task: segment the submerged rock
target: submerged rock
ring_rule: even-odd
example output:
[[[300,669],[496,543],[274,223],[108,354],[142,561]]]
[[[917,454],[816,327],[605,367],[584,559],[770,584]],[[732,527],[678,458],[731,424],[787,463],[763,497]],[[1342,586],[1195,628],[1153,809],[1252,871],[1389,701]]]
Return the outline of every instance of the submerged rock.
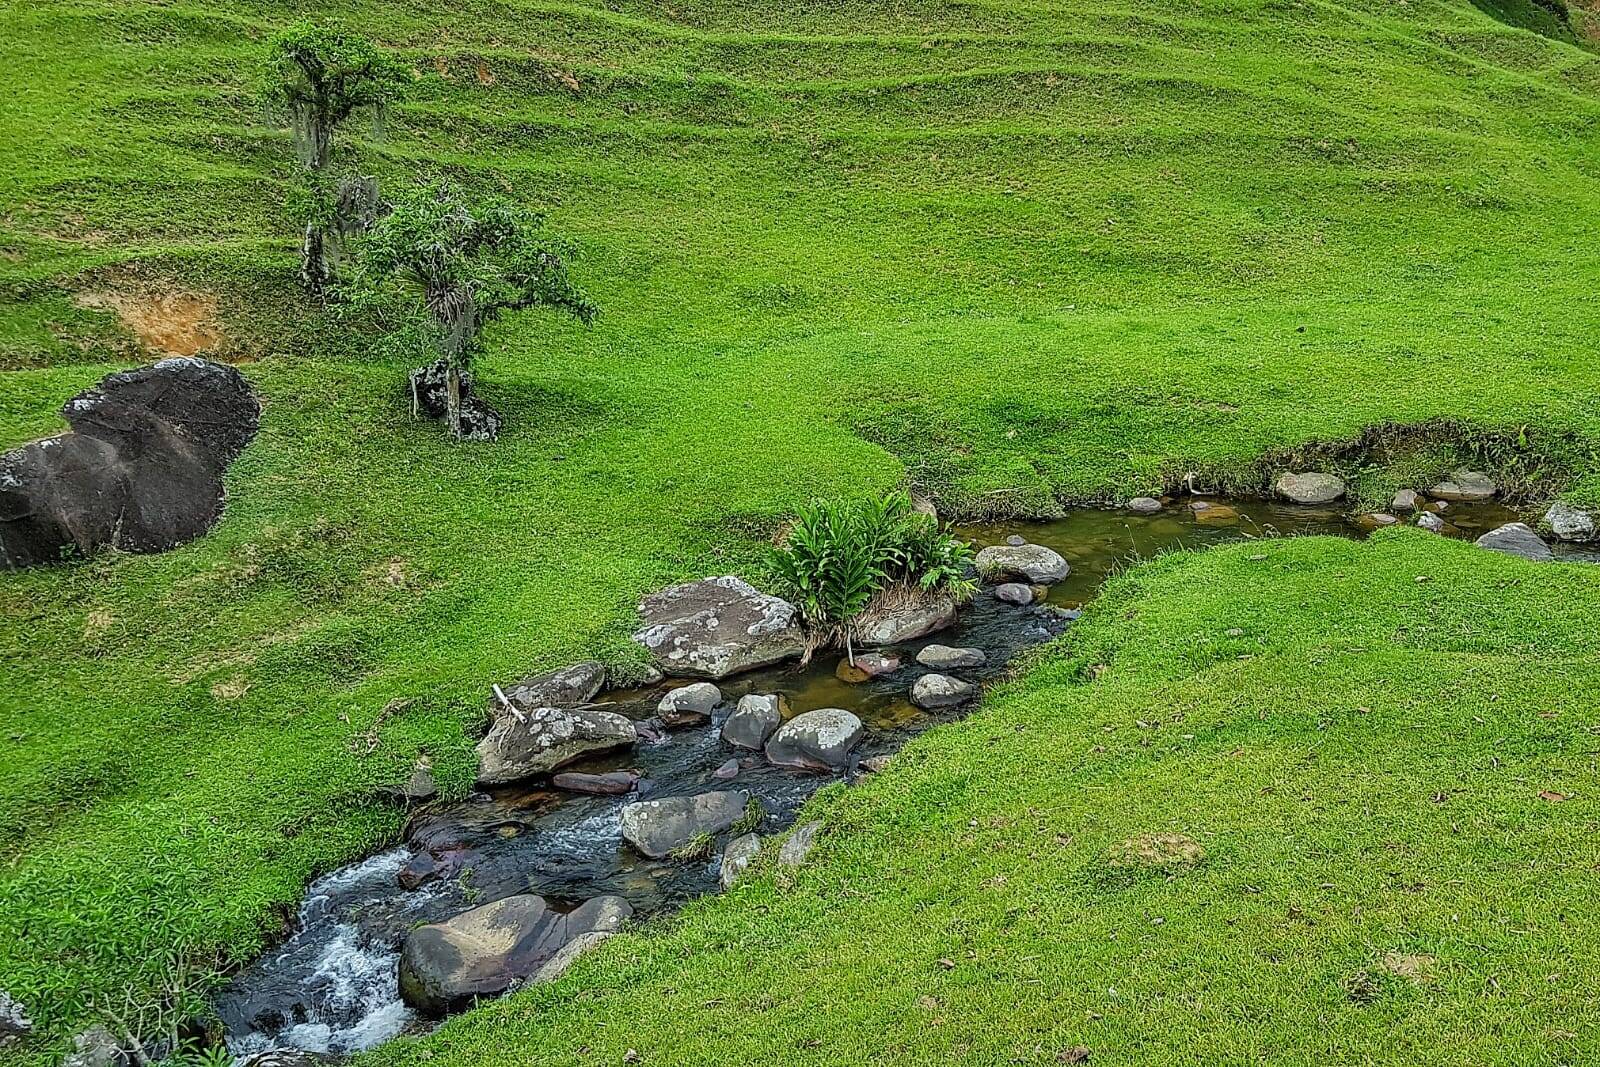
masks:
[[[1597,529],[1595,517],[1590,513],[1558,500],[1547,511],[1544,518],[1545,524],[1558,540],[1570,542],[1584,542],[1595,539]]]
[[[734,838],[725,848],[719,867],[719,882],[724,890],[731,888],[759,854],[762,844],[760,836],[755,833],[747,833]]]
[[[568,707],[588,703],[598,695],[606,681],[606,667],[597,661],[587,661],[562,669],[526,677],[503,690],[509,702],[515,707],[527,710],[542,707]],[[497,699],[492,710],[496,716],[504,712],[505,707]]]
[[[633,791],[640,778],[640,772],[632,770],[620,770],[596,774],[571,772],[558,773],[552,776],[551,784],[557,788],[570,792],[592,795],[622,795]]]
[[[1190,506],[1197,524],[1215,527],[1224,527],[1236,525],[1240,522],[1240,516],[1237,510],[1231,506],[1218,504],[1206,501],[1193,501]]]
[[[206,533],[220,516],[224,500],[223,473],[258,431],[260,406],[246,379],[233,367],[194,358],[171,358],[135,370],[113,374],[66,403],[61,412],[72,431],[35,442],[0,455],[0,569],[59,561],[69,553],[87,554],[103,547],[141,553],[165,551]]]
[[[815,846],[818,834],[823,825],[820,821],[811,821],[795,828],[784,841],[778,853],[777,862],[780,867],[797,868],[803,864]]]
[[[777,766],[817,772],[827,772],[842,769],[848,761],[849,754],[862,737],[864,726],[858,717],[844,709],[826,708],[803,713],[784,724],[767,743],[765,749],[768,760]]]
[[[1001,545],[989,546],[979,551],[975,561],[978,571],[986,578],[992,580],[1025,580],[1032,584],[1053,584],[1063,580],[1070,574],[1070,567],[1065,559],[1053,550],[1041,545],[1024,544],[1019,546]]]
[[[1006,603],[1018,606],[1025,606],[1034,602],[1035,594],[1032,587],[1023,583],[1007,582],[994,587],[993,594],[996,598]]]
[[[555,770],[584,755],[634,744],[637,734],[633,722],[620,714],[588,708],[536,708],[505,715],[496,721],[488,734],[477,746],[479,765],[478,782],[487,785],[502,785]]]
[[[931,673],[918,678],[914,684],[910,696],[912,703],[919,707],[930,710],[954,706],[970,701],[978,695],[979,687],[972,683],[943,674]]]
[[[521,982],[552,978],[551,961],[560,961],[561,970],[577,954],[565,951],[574,942],[587,949],[617,931],[633,910],[621,896],[594,897],[565,915],[553,911],[542,897],[525,893],[475,908],[446,921],[417,928],[405,938],[399,966],[400,991],[407,1004],[427,1015],[438,1016],[469,1006],[476,998],[496,995]]]
[[[852,623],[855,643],[866,648],[884,647],[909,642],[946,628],[955,622],[957,614],[956,602],[945,596],[897,598],[873,604]]]
[[[633,637],[649,651],[659,667],[670,675],[716,679],[801,656],[806,646],[797,609],[785,600],[762,593],[737,577],[723,576],[671,586],[641,601],[639,608],[644,624]]]
[[[1154,514],[1160,512],[1163,507],[1162,503],[1158,498],[1147,496],[1141,496],[1130,499],[1126,505],[1129,510],[1139,514]]]
[[[1370,531],[1399,524],[1399,520],[1395,515],[1382,512],[1369,512],[1355,515],[1351,517],[1351,521],[1359,528]]]
[[[1539,562],[1551,561],[1554,557],[1548,544],[1526,523],[1517,522],[1503,525],[1477,538],[1476,543],[1479,547]]]
[[[722,702],[722,694],[716,686],[708,682],[700,682],[674,689],[665,694],[660,700],[657,711],[658,716],[667,726],[681,726],[707,721],[715,707]]]
[[[1344,481],[1336,475],[1325,473],[1283,473],[1274,481],[1273,490],[1277,495],[1292,502],[1302,504],[1320,504],[1332,502],[1344,496],[1346,489]]]
[[[1462,469],[1458,469],[1430,489],[1429,495],[1440,500],[1456,502],[1485,500],[1494,496],[1497,491],[1496,483],[1487,475],[1481,472]]]
[[[643,855],[653,859],[664,858],[703,835],[714,835],[727,829],[745,815],[750,795],[743,791],[723,790],[688,796],[636,802],[625,806],[621,812],[622,837]]]
[[[782,722],[780,698],[776,695],[752,694],[741,698],[735,710],[724,723],[721,733],[723,740],[738,747],[759,751]]]
[[[916,658],[919,665],[938,671],[972,669],[983,666],[988,658],[981,649],[952,647],[938,644],[931,644],[919,651]]]

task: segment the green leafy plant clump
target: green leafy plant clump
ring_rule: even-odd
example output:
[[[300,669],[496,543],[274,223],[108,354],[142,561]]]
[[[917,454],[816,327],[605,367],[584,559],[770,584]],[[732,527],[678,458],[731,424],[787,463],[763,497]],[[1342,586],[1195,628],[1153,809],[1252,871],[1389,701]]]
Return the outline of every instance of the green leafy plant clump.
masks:
[[[818,646],[842,641],[853,665],[852,622],[870,607],[875,599],[892,591],[965,600],[976,590],[976,580],[970,573],[975,553],[969,544],[941,529],[936,518],[914,511],[909,493],[897,491],[875,497],[819,498],[798,509],[796,519],[781,544],[771,552],[769,567],[774,583],[798,605]]]

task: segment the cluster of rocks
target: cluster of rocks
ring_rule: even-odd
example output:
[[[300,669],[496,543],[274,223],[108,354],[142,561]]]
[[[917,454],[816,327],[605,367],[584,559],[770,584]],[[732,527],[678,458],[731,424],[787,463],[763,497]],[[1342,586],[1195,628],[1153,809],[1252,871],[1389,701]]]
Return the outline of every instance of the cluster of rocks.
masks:
[[[260,406],[248,383],[234,367],[184,356],[110,376],[67,402],[60,412],[72,430],[0,454],[0,569],[60,561],[68,554],[88,554],[105,547],[134,553],[168,550],[207,532],[221,514],[224,498],[223,473],[258,431]]]
[[[499,412],[473,392],[473,376],[470,370],[462,370],[459,375],[460,389],[459,419],[462,440],[489,442],[496,440],[503,425],[503,419]],[[442,419],[448,416],[448,360],[442,358],[412,371],[408,377],[414,415]]]

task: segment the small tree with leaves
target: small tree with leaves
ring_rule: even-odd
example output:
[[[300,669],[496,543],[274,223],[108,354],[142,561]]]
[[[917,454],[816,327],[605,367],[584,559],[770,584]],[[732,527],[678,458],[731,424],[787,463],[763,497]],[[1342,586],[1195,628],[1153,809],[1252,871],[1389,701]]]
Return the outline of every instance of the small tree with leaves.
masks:
[[[376,208],[375,182],[358,178],[337,182],[330,173],[336,131],[354,116],[365,113],[380,128],[386,105],[398,96],[410,78],[406,67],[359,34],[302,21],[276,36],[271,43],[268,96],[287,116],[300,160],[306,166],[311,203],[302,248],[301,280],[312,292],[321,294],[334,279],[335,265],[345,239],[371,221]]]
[[[446,412],[453,437],[461,439],[462,377],[481,348],[482,329],[508,312],[543,307],[565,311],[588,325],[599,309],[569,277],[568,266],[576,252],[569,243],[544,231],[541,217],[501,201],[474,202],[447,181],[416,185],[396,198],[390,213],[373,226],[364,239],[352,296],[356,306],[421,311],[420,331],[445,367]]]

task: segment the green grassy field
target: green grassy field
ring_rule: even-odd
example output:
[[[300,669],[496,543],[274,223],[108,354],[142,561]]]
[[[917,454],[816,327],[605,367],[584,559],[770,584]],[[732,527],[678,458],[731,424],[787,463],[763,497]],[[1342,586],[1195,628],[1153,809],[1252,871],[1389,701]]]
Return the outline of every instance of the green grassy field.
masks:
[[[406,414],[402,366],[296,304],[288,134],[265,127],[254,85],[266,39],[305,4],[0,0],[0,445],[55,431],[62,400],[140,354],[110,314],[79,306],[75,291],[208,293],[265,406],[261,435],[230,472],[226,517],[211,536],[164,556],[107,559],[1,577],[0,983],[32,1007],[43,1035],[22,1054],[48,1056],[110,991],[153,989],[180,948],[203,970],[245,961],[272,939],[308,876],[369,850],[399,823],[368,794],[429,750],[450,789],[464,789],[487,684],[594,654],[626,666],[632,600],[668,580],[746,566],[777,520],[810,495],[914,482],[955,514],[1045,513],[1063,501],[1119,498],[1197,473],[1201,484],[1259,487],[1264,456],[1353,438],[1370,426],[1456,420],[1396,459],[1423,478],[1465,455],[1526,490],[1600,504],[1600,256],[1600,58],[1459,3],[1208,2],[1107,8],[1071,3],[676,4],[373,0],[315,7],[401,51],[428,79],[356,153],[386,183],[433,172],[538,206],[585,250],[575,272],[605,310],[594,328],[531,314],[496,327],[480,388],[510,419],[498,445],[454,447]],[[1599,970],[1586,948],[1592,859],[1575,855],[1592,815],[1581,709],[1595,687],[1593,580],[1399,535],[1369,549],[1316,540],[1285,547],[1286,578],[1257,586],[1236,553],[1186,558],[1136,572],[1119,593],[1055,658],[966,725],[929,735],[899,770],[828,808],[836,824],[821,866],[788,894],[758,886],[612,949],[564,983],[471,1016],[430,1045],[462,1060],[564,1060],[613,1046],[708,1059],[965,1055],[996,1060],[1079,1041],[1112,1062],[1208,1062],[1270,1052],[1394,1062],[1482,1062],[1502,1039],[1524,1063],[1579,1062]],[[1171,885],[1101,886],[1093,862],[1116,833],[1159,821],[1215,836],[1215,863]],[[1439,980],[1353,1006],[1338,982],[1391,950],[1438,955]],[[1245,610],[1282,643],[1244,663],[1194,635]],[[1164,722],[1181,713],[1201,722],[1196,745],[1133,750],[1128,716]],[[1072,685],[1077,666],[1103,649],[1114,668],[1095,686]],[[925,974],[922,953],[948,935],[956,969]],[[1392,895],[1382,857],[1434,892]],[[1074,843],[1039,846],[1035,808]],[[1542,774],[1573,800],[1541,807]],[[696,1020],[669,1028],[664,1002]]]

